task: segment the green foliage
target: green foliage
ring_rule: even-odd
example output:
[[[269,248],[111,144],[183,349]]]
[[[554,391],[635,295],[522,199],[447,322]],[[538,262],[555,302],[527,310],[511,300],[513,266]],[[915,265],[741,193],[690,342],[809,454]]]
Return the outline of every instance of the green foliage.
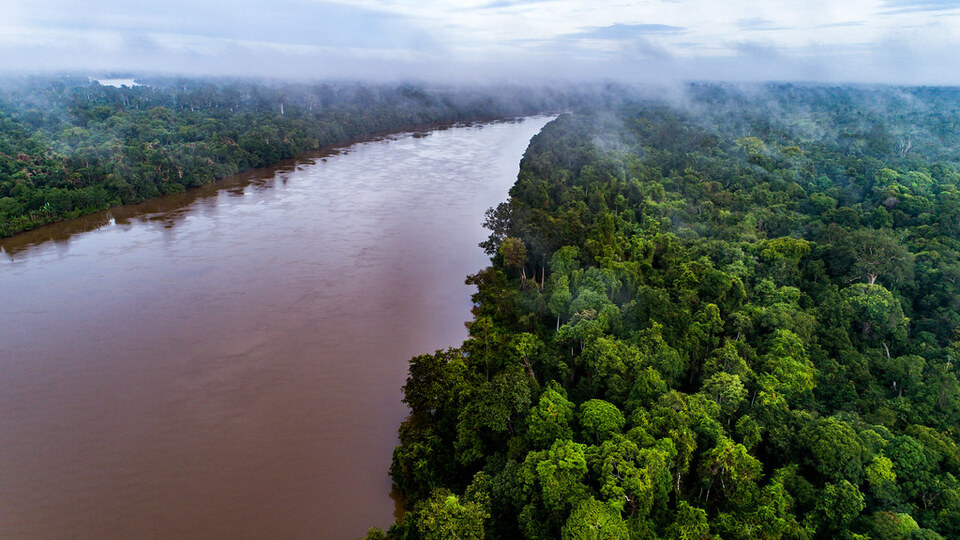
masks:
[[[590,498],[579,503],[567,520],[562,530],[562,540],[615,540],[624,538],[628,536],[627,527],[618,510],[591,498]]]
[[[767,84],[745,94],[726,86],[692,85],[686,89],[693,108],[680,110],[660,102],[622,96],[603,107],[562,115],[531,140],[509,202],[488,213],[492,266],[469,279],[477,287],[475,320],[462,352],[414,358],[406,394],[414,413],[402,427],[393,473],[414,509],[438,488],[460,494],[480,469],[492,478],[494,494],[485,530],[494,538],[683,538],[687,539],[960,538],[960,386],[957,360],[960,356],[960,168],[953,149],[960,146],[960,90],[937,88],[864,89]]]
[[[592,399],[580,405],[579,410],[579,418],[586,438],[593,439],[598,443],[613,434],[621,432],[625,423],[624,415],[614,404],[598,399]]]
[[[865,470],[867,483],[875,497],[885,502],[892,502],[896,500],[898,495],[897,484],[897,476],[893,469],[893,464],[890,459],[882,455],[876,455]]]
[[[574,416],[574,405],[567,399],[563,390],[558,384],[554,383],[541,394],[538,405],[532,408],[528,417],[527,432],[532,448],[547,448],[557,439],[572,439],[573,433],[571,426]]]
[[[502,255],[507,266],[512,266],[517,268],[521,268],[525,265],[527,257],[526,247],[520,239],[508,237],[502,243],[499,250],[499,254]]]
[[[489,516],[489,494],[485,492],[488,482],[484,474],[479,472],[463,497],[459,497],[444,490],[436,490],[431,497],[418,504],[413,513],[411,519],[423,540],[443,540],[451,538],[481,540],[485,538],[484,522]]]
[[[702,509],[690,505],[685,501],[681,501],[678,505],[675,521],[667,528],[666,532],[667,538],[678,540],[706,540],[710,538],[709,531],[709,526],[706,512]]]
[[[763,365],[764,373],[761,377],[761,385],[766,392],[782,395],[787,402],[793,404],[797,402],[803,395],[813,391],[816,386],[817,370],[807,357],[802,341],[797,335],[788,330],[777,330],[767,353],[763,357]]]
[[[886,511],[879,511],[873,514],[873,527],[876,538],[884,540],[904,540],[912,537],[912,533],[919,531],[920,527],[910,515],[905,513],[897,513]]]
[[[849,424],[835,418],[831,418],[809,423],[801,434],[801,438],[809,450],[811,462],[824,478],[835,481],[848,480],[853,481],[856,486],[860,484],[862,469],[862,458],[864,449],[857,434]]]
[[[822,497],[817,504],[817,512],[822,516],[824,529],[828,531],[844,531],[853,523],[865,508],[864,497],[857,487],[846,480],[842,480],[836,484],[825,484]]]
[[[524,464],[523,479],[528,486],[539,486],[542,499],[546,509],[555,513],[566,512],[579,501],[588,496],[590,490],[582,483],[587,471],[585,452],[585,445],[570,441],[556,440],[548,451],[528,454]]]
[[[526,412],[530,404],[530,390],[525,373],[519,366],[512,366],[497,374],[491,381],[484,382],[478,389],[469,394],[470,398],[459,414],[456,445],[458,459],[465,464],[480,460],[484,455],[484,436],[488,430],[493,435],[506,433],[515,434],[515,426],[518,422],[517,416]]]
[[[904,315],[900,302],[893,296],[891,292],[880,285],[873,284],[857,283],[841,291],[841,296],[846,317],[859,329],[859,337],[866,340],[880,340],[901,337],[909,320]]]
[[[734,413],[740,406],[746,398],[747,392],[739,376],[730,374],[725,372],[720,372],[713,375],[705,381],[702,387],[702,392],[717,402],[723,413],[729,415]]]

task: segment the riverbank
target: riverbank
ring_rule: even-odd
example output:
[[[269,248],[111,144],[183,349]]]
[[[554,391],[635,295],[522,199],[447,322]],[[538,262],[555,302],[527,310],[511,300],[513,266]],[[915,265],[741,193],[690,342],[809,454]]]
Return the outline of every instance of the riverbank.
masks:
[[[244,175],[256,170],[277,168],[306,159],[321,159],[338,153],[343,149],[359,143],[376,141],[392,136],[411,132],[415,137],[422,136],[434,130],[441,130],[459,127],[467,127],[479,124],[514,121],[525,116],[483,116],[451,121],[411,124],[388,130],[382,130],[352,137],[316,148],[303,150],[293,157],[279,159],[265,166],[245,168],[226,176],[214,178],[199,185],[166,193],[160,193],[143,201],[83,209],[64,216],[51,217],[45,220],[42,218],[31,221],[28,227],[11,232],[8,224],[0,223],[0,238],[10,238],[34,231],[40,231],[46,226],[67,221],[73,221],[96,214],[103,214],[107,221],[94,219],[81,221],[82,225],[75,232],[90,230],[90,223],[106,222],[115,217],[113,213],[117,208],[132,207],[143,207],[153,200],[164,197],[177,198],[178,195],[196,193],[206,186],[226,182],[232,177]],[[529,116],[535,116],[550,113],[537,113]],[[36,239],[30,239],[28,243],[34,243]],[[48,240],[56,240],[56,237],[49,237]],[[42,232],[37,236],[44,237]]]
[[[458,88],[429,89],[408,85],[369,86],[345,84],[283,85],[230,81],[181,81],[165,87],[161,84],[130,88],[116,88],[53,78],[0,87],[0,237],[118,206],[143,202],[164,194],[179,193],[240,172],[273,165],[306,152],[341,146],[391,133],[429,129],[439,126],[522,116],[562,107],[561,99],[547,93],[527,92],[514,96],[503,90]]]

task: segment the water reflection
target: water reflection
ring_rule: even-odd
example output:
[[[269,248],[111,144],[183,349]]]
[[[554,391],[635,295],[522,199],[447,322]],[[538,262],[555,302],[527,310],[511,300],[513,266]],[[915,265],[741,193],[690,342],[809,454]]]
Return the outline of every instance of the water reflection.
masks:
[[[278,181],[283,185],[288,181],[290,173],[301,171],[321,160],[325,162],[328,156],[343,154],[343,149],[333,149],[303,155],[295,160],[286,160],[271,168],[257,169],[240,173],[183,193],[167,195],[138,204],[109,209],[72,220],[46,226],[8,238],[0,239],[0,250],[13,259],[20,253],[49,242],[65,245],[76,235],[114,225],[127,226],[135,223],[158,222],[164,227],[173,227],[183,220],[187,213],[199,206],[216,206],[218,198],[224,195],[242,198],[247,192],[256,193],[273,188]]]

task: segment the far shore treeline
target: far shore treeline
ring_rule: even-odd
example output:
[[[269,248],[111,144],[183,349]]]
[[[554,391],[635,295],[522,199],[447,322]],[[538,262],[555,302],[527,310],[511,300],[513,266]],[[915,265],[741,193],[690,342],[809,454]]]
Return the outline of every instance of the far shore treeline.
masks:
[[[372,135],[465,121],[488,120],[526,115],[569,106],[568,99],[555,92],[515,88],[422,87],[414,84],[368,85],[354,83],[296,84],[230,80],[188,79],[146,79],[141,86],[115,88],[101,85],[85,77],[51,76],[0,80],[0,237],[115,206],[139,202],[162,194],[180,192],[247,169],[268,166],[306,151],[343,144]]]
[[[391,473],[406,498],[408,514],[387,531],[372,530],[367,538],[438,539],[837,539],[882,540],[960,538],[960,167],[960,90],[949,88],[827,87],[782,84],[740,87],[692,84],[682,106],[626,97],[618,106],[560,116],[531,141],[509,200],[488,213],[490,266],[467,279],[477,288],[469,338],[458,348],[414,357],[403,393],[412,413],[402,425]]]

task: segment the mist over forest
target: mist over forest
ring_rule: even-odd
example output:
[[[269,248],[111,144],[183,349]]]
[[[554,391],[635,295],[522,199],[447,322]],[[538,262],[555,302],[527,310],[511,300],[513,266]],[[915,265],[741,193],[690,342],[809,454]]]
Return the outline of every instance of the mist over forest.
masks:
[[[106,0],[91,10],[62,0],[2,3],[0,27],[0,240],[95,214],[96,230],[112,227],[111,209],[221,185],[224,178],[287,163],[296,171],[351,145],[407,132],[422,140],[432,133],[538,116],[545,125],[529,142],[509,192],[484,214],[488,238],[468,248],[489,259],[464,279],[473,295],[463,343],[413,356],[391,423],[399,438],[388,471],[397,512],[354,526],[376,539],[805,539],[895,540],[960,538],[960,82],[960,5],[950,1],[896,0],[765,4],[688,0],[598,5],[585,0],[337,1],[234,2],[179,1],[131,7],[127,1]],[[46,323],[54,340],[95,335],[104,327],[92,317],[91,328]],[[30,354],[0,362],[11,381],[30,370]],[[20,278],[13,264],[31,257],[8,246],[0,277]],[[247,407],[272,389],[258,380],[256,397],[239,404],[231,428],[246,421]],[[26,308],[10,316],[10,329],[50,314]],[[226,394],[230,377],[216,371],[201,391]],[[243,366],[260,345],[251,345],[216,368]],[[18,420],[21,388],[0,397]],[[282,487],[262,486],[263,496],[280,501]],[[403,147],[436,160],[428,145]],[[129,362],[137,362],[136,351],[112,351]],[[0,457],[0,475],[19,468]],[[377,261],[443,266],[444,261],[421,261]],[[84,370],[96,371],[99,359],[82,359]],[[304,362],[322,361],[321,349]]]
[[[958,83],[956,3],[951,1],[907,0],[856,0],[842,3],[728,2],[722,5],[706,0],[670,0],[599,5],[585,0],[464,0],[459,2],[390,0],[284,0],[268,4],[249,0],[234,1],[227,10],[220,2],[197,0],[134,5],[120,0],[101,0],[95,8],[63,0],[40,0],[33,2],[5,2],[0,29],[0,70],[8,73],[74,71],[96,76],[123,73],[205,76],[266,77],[303,81],[332,80],[463,82],[479,84],[507,82],[540,83],[608,80],[650,84],[703,80],[722,81],[788,81],[922,85]]]

